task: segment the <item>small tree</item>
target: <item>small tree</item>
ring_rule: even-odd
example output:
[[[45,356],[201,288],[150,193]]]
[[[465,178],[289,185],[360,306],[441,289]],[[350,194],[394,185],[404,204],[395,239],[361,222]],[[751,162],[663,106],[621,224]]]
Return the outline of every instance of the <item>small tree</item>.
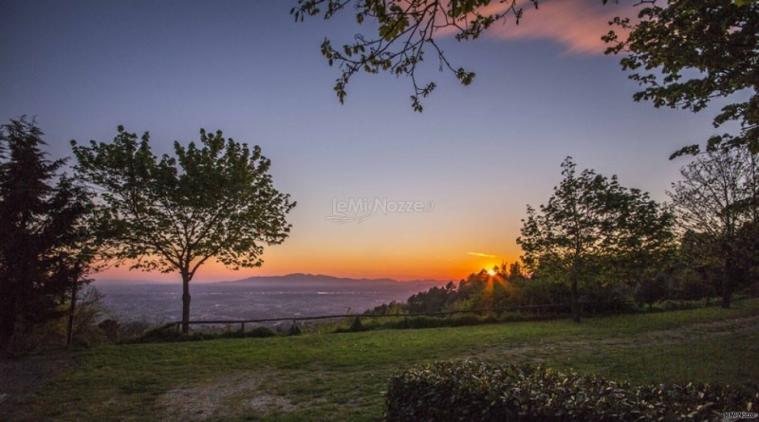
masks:
[[[34,124],[23,119],[13,120],[0,128],[0,148],[7,150],[7,157],[0,161],[0,348],[6,350],[21,323],[24,328],[59,317],[63,314],[61,307],[68,290],[88,281],[82,275],[90,269],[91,259],[78,248],[90,235],[86,220],[92,205],[83,188],[73,180],[59,173],[63,160],[48,160],[43,150],[43,132]],[[76,268],[71,264],[77,262]]]
[[[568,157],[562,164],[563,179],[545,205],[541,205],[537,211],[529,205],[518,242],[524,252],[522,259],[530,270],[563,282],[569,286],[572,311],[575,321],[580,321],[579,296],[579,286],[599,276],[607,265],[635,257],[639,261],[632,261],[639,271],[644,271],[649,261],[640,258],[652,252],[655,246],[666,242],[671,236],[668,222],[672,220],[667,211],[662,209],[644,193],[634,189],[627,189],[620,186],[615,176],[609,179],[590,170],[584,170],[578,176],[575,163]]]
[[[722,275],[717,278],[717,288],[722,296],[722,307],[729,307],[733,292],[743,277],[740,270],[741,252],[735,247],[742,243],[738,234],[745,225],[756,222],[757,214],[756,192],[757,178],[757,163],[752,153],[745,146],[737,148],[717,148],[699,155],[690,163],[681,169],[682,180],[672,184],[672,191],[668,193],[676,209],[679,225],[683,233],[697,233],[702,245],[701,250],[711,250]]]
[[[519,261],[515,261],[509,265],[507,274],[505,278],[510,282],[522,282],[528,279],[526,275],[525,276],[524,270],[522,265]],[[505,264],[503,273],[505,273]]]
[[[190,297],[189,284],[200,267],[212,258],[233,269],[262,266],[263,244],[279,244],[287,238],[291,227],[285,216],[295,205],[288,194],[281,193],[275,188],[269,171],[271,162],[263,156],[258,145],[251,150],[246,144],[224,138],[220,130],[212,135],[200,130],[200,146],[192,142],[187,147],[174,142],[174,155],[155,156],[152,152],[148,132],[140,138],[120,126],[112,143],[90,142],[89,147],[71,141],[78,163],[75,170],[99,190],[98,196],[101,207],[98,218],[101,232],[108,239],[105,250],[106,257],[122,262],[126,260],[133,269],[179,272],[183,286],[182,329],[185,334],[189,331]]]

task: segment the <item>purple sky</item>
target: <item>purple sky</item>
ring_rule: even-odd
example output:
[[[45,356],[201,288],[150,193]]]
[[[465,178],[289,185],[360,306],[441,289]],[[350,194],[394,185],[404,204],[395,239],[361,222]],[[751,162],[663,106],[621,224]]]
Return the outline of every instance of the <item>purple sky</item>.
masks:
[[[119,123],[136,132],[151,131],[158,152],[167,151],[172,140],[196,140],[198,128],[219,129],[237,140],[259,144],[272,161],[275,183],[300,203],[292,214],[293,234],[283,245],[268,249],[262,269],[233,273],[213,264],[198,275],[201,280],[241,278],[249,275],[315,272],[352,276],[451,279],[519,255],[515,241],[526,204],[545,201],[560,177],[559,164],[566,155],[573,155],[580,166],[618,174],[623,184],[643,188],[660,200],[682,162],[669,162],[667,156],[682,145],[700,142],[716,131],[711,127],[712,109],[698,115],[683,111],[655,110],[650,104],[631,101],[634,85],[619,68],[616,58],[595,54],[587,38],[610,12],[579,1],[593,12],[571,15],[551,8],[528,15],[516,36],[501,29],[474,43],[443,42],[450,59],[477,72],[475,84],[461,88],[450,74],[438,73],[434,62],[422,76],[439,82],[437,91],[426,101],[424,114],[413,113],[409,105],[410,82],[385,75],[356,77],[344,106],[340,106],[331,89],[337,74],[321,57],[318,46],[326,35],[339,44],[360,30],[347,16],[327,24],[317,18],[297,25],[288,14],[295,1],[202,1],[198,2],[4,1],[0,32],[0,119],[35,115],[55,156],[69,155],[68,140],[111,140]],[[354,198],[383,198],[389,201],[417,201],[434,205],[423,212],[373,214],[363,221],[338,224],[328,219],[335,202]],[[112,270],[100,278],[161,278],[157,275]]]

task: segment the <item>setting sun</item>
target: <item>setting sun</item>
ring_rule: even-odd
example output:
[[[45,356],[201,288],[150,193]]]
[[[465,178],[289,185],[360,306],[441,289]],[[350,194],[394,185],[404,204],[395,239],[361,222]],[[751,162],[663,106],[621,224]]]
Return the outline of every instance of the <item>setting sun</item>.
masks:
[[[488,269],[487,272],[487,274],[491,276],[495,276],[497,273],[495,269]]]

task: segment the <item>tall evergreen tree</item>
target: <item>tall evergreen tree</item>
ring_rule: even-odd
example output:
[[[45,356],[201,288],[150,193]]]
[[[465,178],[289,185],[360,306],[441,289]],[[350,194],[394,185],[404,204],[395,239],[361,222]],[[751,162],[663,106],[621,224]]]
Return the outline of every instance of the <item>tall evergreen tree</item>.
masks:
[[[64,294],[72,282],[72,272],[68,264],[75,253],[72,249],[87,233],[85,219],[91,208],[91,204],[82,188],[59,172],[65,160],[49,160],[43,150],[42,131],[33,123],[23,119],[13,120],[0,128],[0,142],[8,152],[0,165],[0,346],[5,350],[22,323],[24,328],[60,316]],[[87,267],[89,259],[79,263]],[[80,277],[76,276],[72,283],[79,282]]]

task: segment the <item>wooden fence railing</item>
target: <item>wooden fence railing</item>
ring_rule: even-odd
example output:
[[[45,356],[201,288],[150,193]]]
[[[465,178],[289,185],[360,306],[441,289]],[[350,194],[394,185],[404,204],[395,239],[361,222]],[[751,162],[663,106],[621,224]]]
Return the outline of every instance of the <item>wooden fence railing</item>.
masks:
[[[227,320],[223,319],[215,320],[194,320],[188,321],[188,325],[234,325],[239,324],[243,332],[246,324],[258,324],[287,321],[292,321],[294,324],[301,321],[307,321],[352,318],[364,318],[368,319],[381,318],[402,318],[425,317],[444,317],[459,314],[476,314],[529,311],[537,315],[541,315],[544,311],[556,310],[556,309],[569,311],[570,307],[568,304],[546,304],[542,305],[531,305],[515,306],[499,308],[488,308],[427,313],[389,314],[338,314],[311,316],[296,316],[272,318]],[[164,325],[162,328],[166,329],[174,327],[178,329],[182,326],[182,321],[174,321]]]

